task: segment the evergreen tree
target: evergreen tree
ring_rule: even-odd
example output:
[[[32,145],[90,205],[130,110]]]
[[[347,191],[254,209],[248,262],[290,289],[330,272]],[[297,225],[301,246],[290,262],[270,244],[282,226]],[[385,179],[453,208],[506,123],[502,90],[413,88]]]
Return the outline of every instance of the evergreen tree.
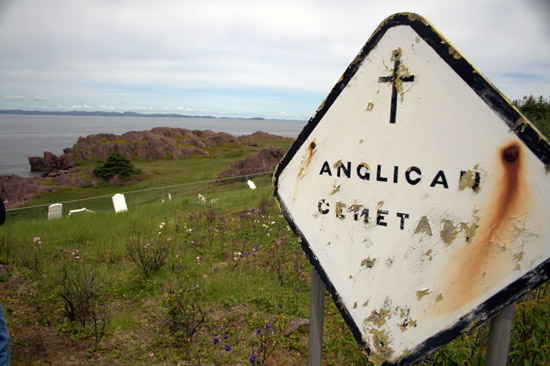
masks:
[[[548,138],[550,138],[550,101],[541,96],[537,98],[532,95],[528,96],[524,96],[522,100],[517,100],[513,102],[519,109],[530,121],[534,123],[539,130]]]
[[[139,169],[135,168],[128,159],[118,152],[114,152],[107,159],[104,165],[93,170],[95,175],[104,179],[108,179],[116,175],[120,181],[128,181],[131,177],[133,175],[141,173]]]

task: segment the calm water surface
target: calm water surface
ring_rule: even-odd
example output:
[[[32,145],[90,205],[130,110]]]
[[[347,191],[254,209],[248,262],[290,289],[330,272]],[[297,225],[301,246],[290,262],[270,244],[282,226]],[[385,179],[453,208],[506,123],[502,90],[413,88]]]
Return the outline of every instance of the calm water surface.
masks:
[[[49,151],[58,156],[62,154],[64,148],[73,146],[80,136],[84,137],[91,134],[102,133],[122,134],[129,131],[138,131],[149,130],[155,127],[174,127],[192,129],[211,130],[215,132],[226,132],[236,136],[262,131],[285,137],[297,137],[306,122],[302,121],[287,121],[232,119],[200,118],[142,117],[65,116],[41,115],[14,115],[0,114],[0,174],[15,174],[26,177],[39,175],[39,173],[31,173],[28,161],[28,156],[43,156],[43,151]]]

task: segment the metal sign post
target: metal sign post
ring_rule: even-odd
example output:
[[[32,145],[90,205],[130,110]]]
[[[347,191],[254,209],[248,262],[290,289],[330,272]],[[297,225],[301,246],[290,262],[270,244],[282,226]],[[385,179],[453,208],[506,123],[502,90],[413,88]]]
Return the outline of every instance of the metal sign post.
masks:
[[[372,362],[404,365],[418,361],[465,330],[490,318],[550,277],[550,231],[546,229],[550,218],[550,142],[425,19],[415,14],[401,13],[387,18],[376,30],[347,69],[281,161],[274,174],[274,194],[289,225],[300,240],[304,252],[318,273],[360,347],[366,350]]]
[[[488,366],[506,366],[509,346],[510,336],[512,327],[514,304],[512,304],[507,306],[497,315],[491,320],[489,334],[487,349],[486,364]]]
[[[322,343],[323,331],[324,309],[324,297],[325,287],[316,270],[312,266],[311,279],[310,302],[309,342],[308,355],[308,366],[321,366],[322,360]]]

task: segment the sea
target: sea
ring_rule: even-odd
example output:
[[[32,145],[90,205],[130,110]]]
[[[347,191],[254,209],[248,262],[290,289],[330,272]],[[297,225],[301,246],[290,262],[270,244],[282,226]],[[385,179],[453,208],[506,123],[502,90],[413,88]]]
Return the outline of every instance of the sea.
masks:
[[[44,151],[48,151],[58,156],[62,154],[64,148],[71,147],[77,142],[77,138],[99,133],[113,133],[119,135],[129,131],[140,131],[149,130],[156,127],[173,127],[189,129],[210,130],[217,132],[226,132],[235,136],[251,134],[257,131],[261,131],[281,136],[296,138],[305,125],[306,121],[271,120],[261,119],[241,119],[178,117],[120,116],[92,116],[48,115],[0,114],[0,175],[11,174],[27,177],[38,176],[42,173],[31,172],[27,157],[34,156],[43,156]]]

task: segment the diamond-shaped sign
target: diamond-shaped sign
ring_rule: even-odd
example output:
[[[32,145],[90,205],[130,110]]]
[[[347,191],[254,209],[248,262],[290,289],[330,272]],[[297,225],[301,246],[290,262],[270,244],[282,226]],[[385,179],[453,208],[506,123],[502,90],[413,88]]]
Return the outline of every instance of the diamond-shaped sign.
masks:
[[[274,192],[282,211],[302,243],[303,250],[320,275],[360,346],[365,347],[372,361],[404,364],[416,361],[455,337],[463,330],[484,321],[550,277],[550,173],[550,144],[427,20],[415,14],[401,13],[387,18],[374,33],[304,129],[276,170],[274,178]]]

